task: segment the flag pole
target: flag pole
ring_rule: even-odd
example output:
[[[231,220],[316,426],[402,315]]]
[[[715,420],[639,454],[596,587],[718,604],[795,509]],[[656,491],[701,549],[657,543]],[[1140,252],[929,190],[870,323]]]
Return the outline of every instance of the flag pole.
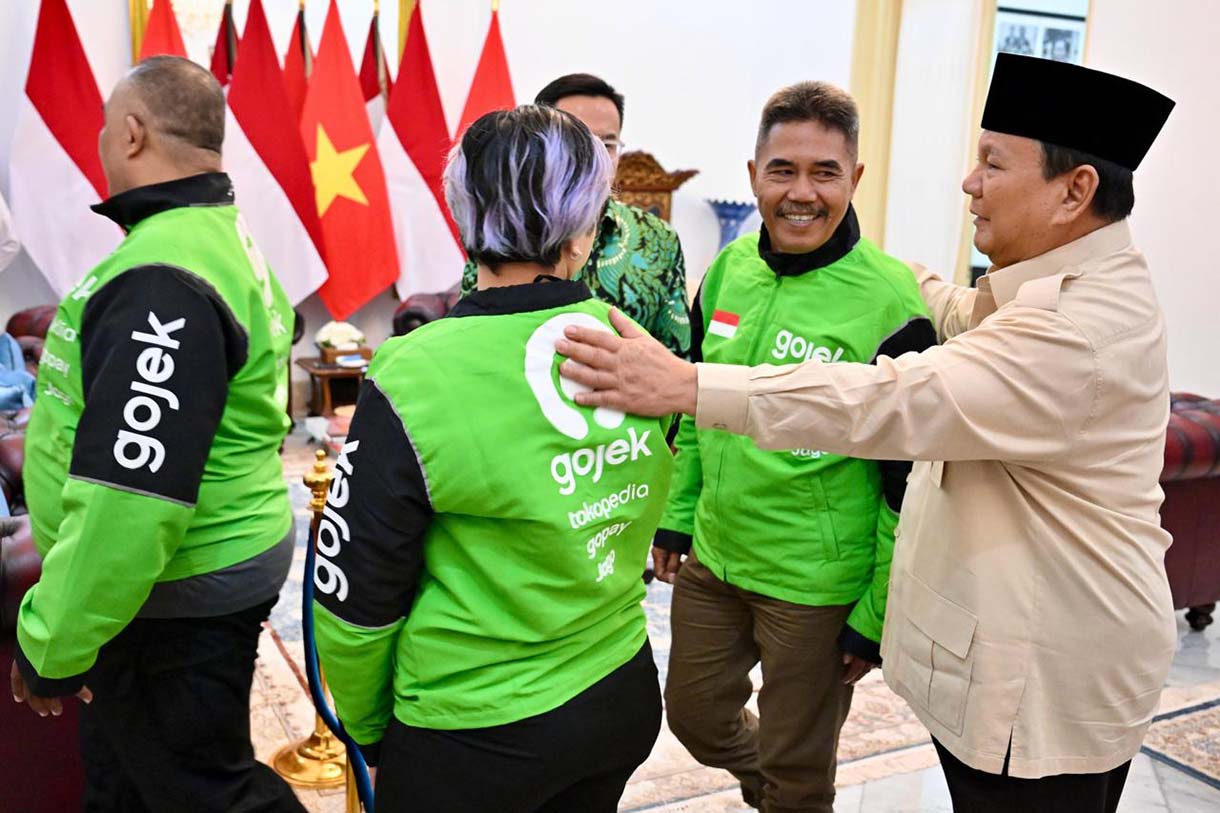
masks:
[[[237,43],[237,36],[236,27],[233,22],[232,13],[233,0],[226,0],[226,8],[224,12],[226,16],[226,38],[228,51],[227,58],[227,70],[231,75],[235,62]]]
[[[129,0],[129,13],[132,55],[132,65],[138,61],[148,22],[149,12],[147,0]]]
[[[399,0],[398,33],[398,52],[400,65],[409,31],[410,19],[419,0]]]
[[[312,49],[305,26],[304,14],[305,10],[306,0],[299,0],[299,13],[300,17],[299,40],[299,47],[302,55],[304,68],[304,74],[307,79],[312,75]]]

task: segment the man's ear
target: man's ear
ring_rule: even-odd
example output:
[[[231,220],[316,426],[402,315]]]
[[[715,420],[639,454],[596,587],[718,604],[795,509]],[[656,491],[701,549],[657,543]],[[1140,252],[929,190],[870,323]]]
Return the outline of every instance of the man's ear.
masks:
[[[757,197],[756,174],[756,166],[754,158],[747,161],[747,169],[751,188]]]
[[[1092,165],[1084,164],[1066,173],[1063,178],[1064,188],[1060,206],[1065,221],[1072,221],[1092,210],[1092,202],[1098,189],[1100,181],[1098,173]]]
[[[857,162],[853,172],[852,181],[853,192],[858,189],[860,182],[865,170],[865,164],[861,162]]]
[[[127,114],[124,119],[125,131],[123,144],[125,156],[130,159],[135,157],[148,147],[148,132],[143,122],[133,114]]]

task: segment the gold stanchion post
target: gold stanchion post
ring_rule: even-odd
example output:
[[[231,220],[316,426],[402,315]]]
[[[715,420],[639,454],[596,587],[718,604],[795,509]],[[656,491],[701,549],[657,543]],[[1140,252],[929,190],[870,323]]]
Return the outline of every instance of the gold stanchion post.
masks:
[[[357,788],[353,765],[348,761],[345,772],[345,813],[362,813],[364,808],[360,800]]]
[[[271,761],[271,766],[279,775],[292,784],[313,789],[337,787],[344,784],[349,773],[344,744],[329,729],[319,715],[315,714],[315,729],[309,736],[295,743],[290,743],[276,752]],[[313,467],[303,476],[304,483],[311,492],[310,508],[312,513],[310,539],[316,541],[318,528],[325,508],[327,496],[333,477],[326,462],[326,451],[318,449]],[[356,808],[350,808],[351,799],[355,798],[354,787],[349,783],[349,809],[359,810],[359,801]],[[307,573],[304,578],[313,578],[313,573]],[[323,677],[323,692],[327,691]]]

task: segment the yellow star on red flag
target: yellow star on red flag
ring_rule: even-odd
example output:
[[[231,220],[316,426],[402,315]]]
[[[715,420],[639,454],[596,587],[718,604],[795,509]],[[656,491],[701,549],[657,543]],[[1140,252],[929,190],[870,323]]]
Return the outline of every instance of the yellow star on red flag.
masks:
[[[316,156],[310,164],[311,173],[316,192],[317,209],[320,217],[324,216],[336,197],[343,197],[367,206],[368,201],[362,189],[354,177],[354,172],[369,149],[368,143],[342,151],[336,149],[321,123],[317,127],[317,143]]]

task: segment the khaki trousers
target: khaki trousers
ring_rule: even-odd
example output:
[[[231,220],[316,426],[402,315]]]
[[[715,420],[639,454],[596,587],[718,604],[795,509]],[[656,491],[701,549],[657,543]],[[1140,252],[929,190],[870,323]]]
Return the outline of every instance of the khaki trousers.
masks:
[[[676,579],[671,612],[672,642],[665,696],[668,726],[692,755],[703,764],[728,770],[741,781],[744,800],[768,813],[832,813],[838,737],[850,708],[853,687],[843,685],[842,653],[836,642],[851,606],[811,607],[778,600],[732,586],[720,580],[692,555],[686,560]],[[761,661],[764,682],[758,697],[759,716],[744,708],[753,691],[748,672]]]

